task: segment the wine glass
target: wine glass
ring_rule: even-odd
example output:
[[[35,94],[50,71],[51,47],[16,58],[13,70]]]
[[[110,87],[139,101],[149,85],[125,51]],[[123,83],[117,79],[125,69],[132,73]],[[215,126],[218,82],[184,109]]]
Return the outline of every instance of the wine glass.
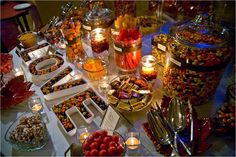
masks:
[[[183,106],[184,105],[182,101],[177,98],[173,98],[173,100],[172,98],[169,104],[168,113],[168,119],[169,123],[172,127],[174,131],[175,134],[174,139],[174,145],[177,149],[177,133],[185,128],[186,124],[186,115],[184,111]]]

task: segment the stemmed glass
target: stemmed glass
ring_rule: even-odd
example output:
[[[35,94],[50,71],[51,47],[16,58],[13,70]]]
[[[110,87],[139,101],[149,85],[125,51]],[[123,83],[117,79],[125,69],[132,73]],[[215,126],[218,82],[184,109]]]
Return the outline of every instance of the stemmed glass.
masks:
[[[184,111],[183,106],[184,105],[182,101],[177,98],[173,98],[170,102],[168,110],[168,119],[169,123],[172,127],[174,131],[175,134],[174,139],[174,145],[177,149],[177,133],[185,128],[186,124],[186,115]]]

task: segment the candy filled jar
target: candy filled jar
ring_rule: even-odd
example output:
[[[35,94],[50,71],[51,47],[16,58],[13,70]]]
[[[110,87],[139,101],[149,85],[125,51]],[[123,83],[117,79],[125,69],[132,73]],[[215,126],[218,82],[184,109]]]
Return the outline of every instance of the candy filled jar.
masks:
[[[215,92],[221,78],[221,76],[225,66],[228,64],[231,54],[231,49],[228,43],[229,39],[229,34],[227,30],[218,25],[213,23],[209,15],[205,13],[199,15],[193,20],[176,24],[171,29],[171,35],[170,41],[168,44],[169,57],[167,59],[167,64],[164,70],[163,87],[167,95],[174,97],[178,97],[186,102],[190,100],[193,105],[198,105],[202,104],[212,98]]]
[[[115,52],[114,55],[116,65],[120,71],[131,73],[136,71],[141,59],[142,53],[142,41],[141,34],[138,29],[134,28],[130,28],[128,29],[122,29],[116,33],[114,33],[112,38],[113,40],[113,44]]]
[[[81,29],[81,24],[79,20],[76,20],[72,18],[73,19],[68,19],[64,21],[61,27],[63,32],[65,36],[66,42],[67,40],[66,49],[66,53],[68,61],[74,63],[74,61],[78,58],[84,58],[85,53],[82,45],[81,38],[81,34],[80,27]]]

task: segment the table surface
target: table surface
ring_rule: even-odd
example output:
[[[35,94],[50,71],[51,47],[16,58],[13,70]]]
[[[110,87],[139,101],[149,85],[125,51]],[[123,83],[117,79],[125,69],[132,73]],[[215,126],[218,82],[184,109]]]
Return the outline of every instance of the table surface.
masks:
[[[21,3],[11,2],[4,2],[1,6],[0,4],[1,8],[1,20],[5,20],[21,16],[21,15],[29,13],[28,12],[28,7],[27,9],[19,10],[15,10],[13,7],[18,4],[19,4]]]
[[[31,89],[36,91],[35,92],[41,99],[43,103],[44,109],[43,111],[46,115],[48,119],[49,123],[47,123],[47,126],[50,137],[49,143],[42,149],[38,151],[32,152],[24,152],[13,149],[9,143],[5,141],[4,136],[8,127],[9,127],[12,122],[24,112],[28,110],[29,111],[28,107],[27,102],[16,106],[9,109],[5,111],[1,112],[1,153],[8,156],[14,156],[19,155],[24,156],[28,155],[33,156],[63,156],[68,147],[73,143],[79,143],[76,135],[71,137],[65,134],[60,126],[58,125],[56,116],[52,113],[51,109],[52,105],[57,103],[68,98],[66,97],[54,100],[49,102],[44,100],[42,93],[39,90],[39,86],[35,85],[32,85]],[[160,156],[159,152],[156,152],[154,147],[152,143],[145,133],[141,126],[146,120],[146,113],[150,106],[140,112],[128,114],[120,114],[121,117],[116,128],[117,131],[124,136],[126,132],[132,131],[136,131],[140,132],[142,147],[137,151],[128,151],[126,156]],[[213,100],[206,104],[196,107],[197,111],[205,111],[203,112],[198,112],[200,117],[208,117],[214,114],[216,110],[223,102],[226,88],[227,79],[232,69],[232,64],[229,64],[226,68],[223,78],[220,83],[215,96]],[[208,141],[214,145],[204,154],[207,155],[218,155],[231,155],[231,156],[235,155],[234,147],[235,143],[226,140],[213,135]],[[99,129],[99,125],[102,119],[102,115],[95,110],[90,108],[95,114],[95,118],[91,125],[87,125],[82,122],[77,125],[81,125],[90,126],[90,129],[93,130]],[[28,70],[22,65],[21,60],[15,53],[16,48],[11,51],[13,55],[14,67],[21,67],[25,72],[26,79],[29,81],[31,80]],[[154,95],[153,102],[157,102],[160,103],[163,93],[160,86],[160,81],[161,80],[157,79],[157,86]],[[152,51],[147,50],[149,44],[151,44],[150,40],[154,34],[143,37],[143,56],[151,52]],[[114,77],[118,74],[111,56],[111,59],[109,68],[110,74],[110,79]],[[90,82],[93,86],[98,92],[98,82]],[[67,62],[65,66],[70,65],[76,70],[73,65]],[[89,47],[85,47],[87,51],[91,51]],[[65,54],[65,50],[60,52]],[[103,93],[99,93],[103,96]],[[161,30],[165,30],[164,28]],[[65,55],[63,56],[65,59]]]

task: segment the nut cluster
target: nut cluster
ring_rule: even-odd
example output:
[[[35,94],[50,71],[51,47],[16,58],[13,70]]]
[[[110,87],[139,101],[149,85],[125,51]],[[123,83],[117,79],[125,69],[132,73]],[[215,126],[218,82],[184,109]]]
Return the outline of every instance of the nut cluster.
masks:
[[[44,127],[41,121],[41,119],[39,115],[33,115],[35,116],[25,117],[21,118],[19,123],[16,127],[11,133],[10,131],[10,136],[9,138],[15,142],[23,143],[27,143],[32,142],[32,144],[36,144],[40,142],[44,139]]]

